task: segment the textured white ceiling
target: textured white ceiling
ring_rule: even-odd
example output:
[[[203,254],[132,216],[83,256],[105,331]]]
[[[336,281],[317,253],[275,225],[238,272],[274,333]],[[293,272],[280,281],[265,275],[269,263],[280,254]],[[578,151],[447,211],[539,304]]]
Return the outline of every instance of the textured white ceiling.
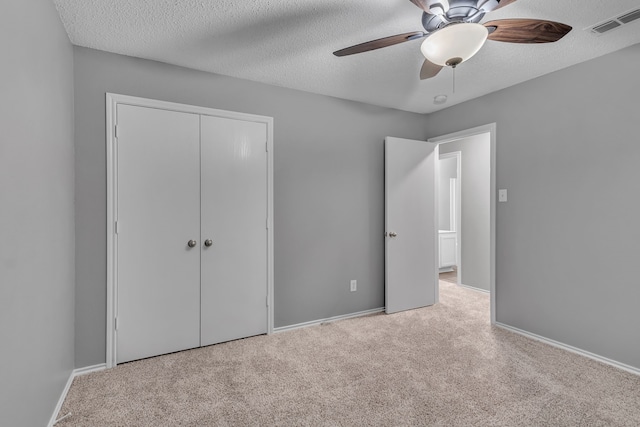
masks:
[[[640,19],[599,37],[583,30],[587,27],[640,6],[640,0],[522,0],[487,15],[483,21],[506,18],[533,18],[554,20],[574,26],[574,30],[557,43],[540,45],[521,45],[488,41],[478,54],[456,70],[456,93],[452,94],[452,69],[445,69],[435,78],[421,82],[418,77],[423,58],[420,52],[420,41],[413,41],[365,53],[339,58],[331,54],[335,50],[374,39],[411,31],[421,31],[421,10],[406,0],[54,0],[72,44],[126,55],[150,59],[229,76],[420,113],[429,113],[640,42]],[[445,105],[434,105],[433,97],[443,93],[450,98]]]

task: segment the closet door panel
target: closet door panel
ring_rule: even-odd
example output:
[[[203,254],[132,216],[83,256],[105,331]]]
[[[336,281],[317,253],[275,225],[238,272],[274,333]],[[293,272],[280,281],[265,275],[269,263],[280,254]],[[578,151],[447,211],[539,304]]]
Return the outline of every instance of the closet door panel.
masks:
[[[118,363],[200,346],[199,328],[200,324],[200,202],[199,119],[198,115],[125,105],[117,105],[118,133],[118,206],[117,210],[118,232],[117,236],[118,254],[118,304],[117,359]],[[194,247],[188,247],[188,240],[199,241]]]
[[[202,206],[201,301],[201,344],[207,345],[254,335],[267,333],[267,309],[266,305],[267,289],[267,155],[265,147],[267,136],[266,124],[208,116],[201,116],[201,202]],[[210,239],[210,247],[203,244]]]

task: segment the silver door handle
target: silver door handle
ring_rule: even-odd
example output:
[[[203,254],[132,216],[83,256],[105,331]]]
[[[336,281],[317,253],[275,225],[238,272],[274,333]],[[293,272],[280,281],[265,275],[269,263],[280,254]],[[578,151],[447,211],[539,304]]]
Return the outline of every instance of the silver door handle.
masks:
[[[392,238],[397,237],[397,233],[393,232],[389,232],[389,238],[390,236]]]
[[[207,248],[208,247],[212,246],[213,242],[211,239],[206,239],[208,240],[205,240],[204,244]]]
[[[197,245],[197,241],[195,240],[189,240],[187,244],[191,248],[195,247]]]

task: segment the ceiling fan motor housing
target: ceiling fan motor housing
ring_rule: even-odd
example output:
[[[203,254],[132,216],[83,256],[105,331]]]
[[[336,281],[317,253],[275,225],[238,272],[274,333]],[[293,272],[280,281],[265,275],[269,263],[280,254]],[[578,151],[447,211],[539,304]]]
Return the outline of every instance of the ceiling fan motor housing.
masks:
[[[445,2],[434,0],[432,3],[433,11],[439,11],[439,4],[448,3],[448,9],[443,13],[430,13],[424,12],[422,16],[422,23],[427,33],[435,31],[452,23],[476,23],[480,22],[486,13],[496,8],[499,4],[499,0],[449,0]]]
[[[426,0],[426,5],[428,8],[430,14],[439,15],[445,14],[449,9],[449,0]]]

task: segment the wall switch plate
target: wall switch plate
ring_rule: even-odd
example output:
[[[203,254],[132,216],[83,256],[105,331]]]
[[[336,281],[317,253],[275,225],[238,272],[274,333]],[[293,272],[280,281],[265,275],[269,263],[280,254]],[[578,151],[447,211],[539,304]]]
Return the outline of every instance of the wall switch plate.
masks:
[[[499,192],[498,197],[499,195],[499,202],[507,202],[507,189],[500,189]]]
[[[350,283],[350,290],[351,292],[355,292],[357,289],[357,280],[351,280]]]

